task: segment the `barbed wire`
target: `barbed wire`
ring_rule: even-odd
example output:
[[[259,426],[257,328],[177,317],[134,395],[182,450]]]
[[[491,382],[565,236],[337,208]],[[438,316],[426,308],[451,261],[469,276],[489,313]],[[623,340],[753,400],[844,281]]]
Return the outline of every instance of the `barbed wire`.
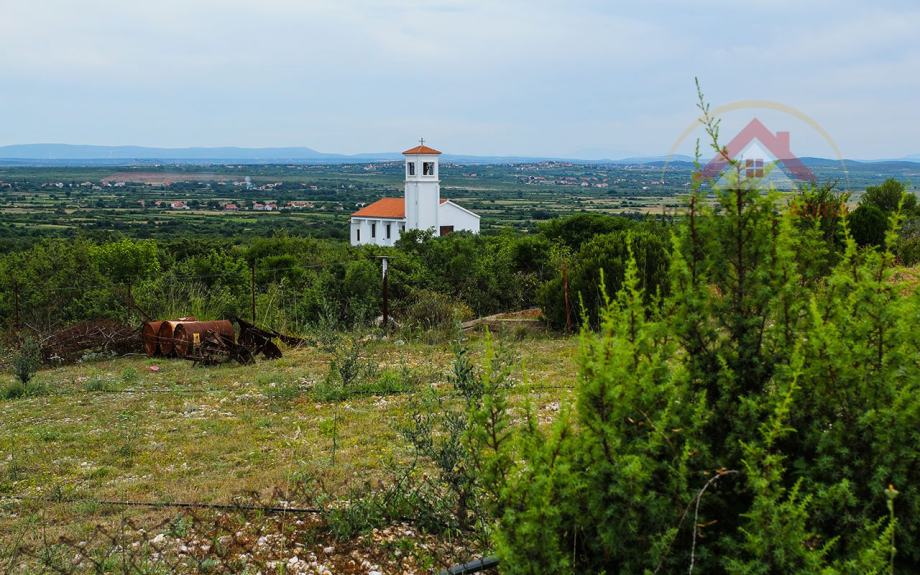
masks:
[[[152,508],[201,509],[228,511],[258,511],[264,513],[322,514],[328,510],[318,507],[307,507],[283,505],[261,505],[237,503],[181,502],[171,501],[151,501],[100,499],[81,497],[76,498],[62,497],[46,497],[23,495],[10,495],[0,494],[0,501],[9,500],[23,503],[30,502],[58,504],[87,504],[105,506]]]

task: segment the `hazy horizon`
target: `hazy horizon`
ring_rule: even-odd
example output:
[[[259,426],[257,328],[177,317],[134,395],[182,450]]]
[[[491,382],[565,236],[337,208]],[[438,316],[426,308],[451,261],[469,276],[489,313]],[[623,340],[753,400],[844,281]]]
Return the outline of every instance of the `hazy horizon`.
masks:
[[[338,163],[378,161],[395,161],[401,158],[399,150],[368,151],[351,154],[319,150],[306,146],[291,147],[199,146],[168,147],[87,145],[58,143],[35,143],[28,144],[0,145],[0,163],[12,161],[38,162],[49,161],[70,163],[84,161],[176,161],[186,163],[200,161],[232,162],[236,161],[266,163],[291,161],[296,162],[320,161]],[[444,154],[444,158],[449,160],[474,162],[496,160],[602,162],[606,161],[617,162],[632,160],[647,162],[662,161],[693,161],[693,155],[676,152],[672,154],[657,154],[594,158],[567,156],[533,156],[510,153],[506,154],[486,155],[472,153],[452,152]],[[891,162],[903,161],[920,163],[920,153],[891,158],[833,158],[822,156],[800,156],[817,160],[841,160],[865,162]],[[71,154],[50,154],[46,148],[70,148]],[[707,161],[710,155],[703,153],[701,159]],[[42,153],[25,153],[37,149]],[[15,150],[13,154],[7,153],[10,149]]]
[[[716,0],[688,4],[654,0],[647,3],[431,1],[404,0],[339,2],[168,0],[154,4],[112,4],[98,0],[76,4],[52,0],[8,5],[0,25],[0,105],[6,111],[0,145],[44,143],[161,147],[307,147],[325,153],[356,154],[400,151],[424,136],[433,146],[455,155],[548,157],[592,159],[666,155],[696,115],[693,77],[698,76],[713,107],[741,100],[769,100],[797,109],[826,131],[830,142],[804,120],[774,110],[740,110],[724,116],[723,135],[728,139],[754,115],[775,131],[791,131],[793,151],[800,156],[890,159],[920,154],[915,132],[919,124],[920,50],[914,34],[920,27],[920,8],[908,2],[830,2],[754,1],[742,5]],[[691,154],[696,131],[675,148],[678,153]]]

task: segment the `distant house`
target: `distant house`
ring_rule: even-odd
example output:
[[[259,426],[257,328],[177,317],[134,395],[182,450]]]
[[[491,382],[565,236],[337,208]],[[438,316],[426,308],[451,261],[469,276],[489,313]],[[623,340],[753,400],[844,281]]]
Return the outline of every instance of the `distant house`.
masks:
[[[239,207],[234,203],[228,203],[223,206],[223,210],[226,211],[238,211]]]
[[[440,196],[438,156],[442,153],[425,145],[423,139],[419,146],[406,150],[404,194],[404,198],[382,198],[352,213],[350,228],[350,239],[352,246],[369,244],[392,247],[406,229],[431,230],[435,236],[442,236],[457,231],[480,232],[480,216]]]
[[[188,205],[183,201],[177,200],[169,203],[171,209],[178,210],[186,210],[190,209]]]
[[[304,209],[311,208],[315,205],[311,202],[307,201],[290,201],[287,203],[287,207],[293,209]]]

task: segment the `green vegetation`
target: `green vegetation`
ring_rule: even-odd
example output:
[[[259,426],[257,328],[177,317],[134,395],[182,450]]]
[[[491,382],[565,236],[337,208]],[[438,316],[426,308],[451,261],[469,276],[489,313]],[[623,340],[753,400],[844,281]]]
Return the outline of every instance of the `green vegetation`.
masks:
[[[826,184],[783,196],[745,178],[706,195],[696,185],[673,217],[625,217],[602,213],[606,208],[552,218],[562,202],[525,221],[502,221],[484,235],[407,233],[394,249],[352,248],[340,239],[285,233],[220,238],[206,231],[192,240],[129,234],[29,239],[0,256],[0,325],[23,338],[7,342],[0,400],[0,493],[28,498],[0,506],[0,564],[23,558],[26,573],[62,563],[74,554],[66,542],[97,537],[100,525],[126,532],[125,511],[114,512],[102,499],[228,502],[247,492],[321,509],[313,520],[228,513],[211,522],[239,531],[273,524],[283,544],[271,560],[321,552],[338,568],[354,568],[354,553],[374,550],[391,571],[417,572],[482,553],[498,553],[503,573],[908,573],[920,570],[920,343],[916,328],[920,305],[916,268],[920,252],[920,215],[906,185],[890,179],[868,189],[848,214],[849,197]],[[194,368],[184,361],[85,356],[81,364],[39,370],[39,340],[77,322],[105,319],[136,325],[143,316],[249,317],[254,296],[256,323],[317,342],[269,363]],[[127,545],[113,539],[95,550],[116,573],[115,549],[153,557],[148,548],[157,533],[182,542],[201,536],[217,548],[221,537],[200,535],[200,522],[155,509],[135,517],[158,526]],[[550,329],[537,335],[461,332],[457,324],[472,317],[539,306]],[[521,185],[550,188],[537,176],[602,178],[598,167],[545,164],[518,178]],[[398,326],[377,327],[381,303],[379,255],[389,256],[390,308]],[[279,569],[241,544],[229,571]],[[342,180],[399,181],[384,165],[371,176],[349,173]],[[189,572],[231,565],[212,555],[198,557]],[[467,181],[510,176],[496,167],[477,167]],[[322,201],[355,201],[376,184]],[[273,189],[296,194],[302,174]],[[18,537],[42,552],[17,555]],[[336,177],[317,168],[317,189]],[[279,177],[280,167],[258,167],[266,178]]]
[[[527,424],[505,457],[522,463],[512,466],[498,515],[497,545],[510,573],[669,572],[693,568],[706,573],[840,573],[889,572],[891,557],[903,572],[912,572],[920,561],[915,510],[918,454],[914,440],[920,411],[916,332],[909,318],[920,312],[917,296],[901,297],[891,279],[894,257],[890,251],[859,251],[851,238],[829,276],[810,280],[802,255],[816,252],[815,238],[801,232],[794,215],[776,215],[771,198],[741,187],[721,194],[722,217],[700,216],[677,233],[669,267],[670,295],[650,303],[643,290],[636,258],[630,258],[623,285],[602,310],[599,331],[583,331],[576,406],[549,429]]]
[[[120,237],[161,241],[219,239],[238,245],[258,238],[279,234],[302,237],[346,239],[348,215],[358,206],[385,196],[402,195],[403,166],[401,162],[378,162],[359,164],[319,165],[143,165],[114,168],[94,167],[0,167],[0,249],[20,249],[48,237],[87,238],[100,242]],[[679,214],[694,165],[683,161],[634,165],[551,162],[487,165],[442,164],[442,194],[483,215],[483,232],[489,234],[511,229],[520,232],[533,230],[537,223],[575,213],[618,214],[633,218]],[[879,185],[886,178],[917,182],[917,165],[908,163],[871,164],[826,162],[810,167],[821,181],[840,182],[839,187],[857,191]],[[272,202],[278,209],[270,212],[253,210],[254,205]],[[189,209],[170,208],[178,200]],[[228,203],[240,209],[227,211]]]
[[[27,385],[41,364],[40,346],[32,336],[26,336],[12,359],[12,367],[18,381],[23,385]]]
[[[178,317],[191,315],[203,319],[250,317],[252,296],[255,289],[257,323],[288,332],[299,332],[324,324],[332,328],[363,325],[381,312],[380,255],[386,253],[390,258],[389,275],[391,309],[398,322],[421,333],[435,330],[447,337],[456,323],[473,317],[541,305],[555,326],[563,316],[562,269],[553,252],[578,248],[577,239],[559,231],[567,226],[577,230],[586,216],[575,216],[549,222],[535,234],[478,236],[460,233],[440,238],[417,232],[407,233],[393,250],[370,247],[353,248],[340,241],[280,236],[254,240],[244,247],[221,242],[169,242],[122,239],[110,242],[43,240],[27,249],[0,256],[0,325],[27,325],[43,334],[75,322],[105,318],[135,324],[145,317]],[[598,269],[603,269],[608,287],[617,287],[623,275],[625,237],[630,237],[643,262],[651,291],[667,286],[662,272],[667,260],[667,225],[609,216],[589,216],[602,229],[620,230],[591,237],[573,256],[570,292],[576,305],[580,297],[591,317],[596,317]]]

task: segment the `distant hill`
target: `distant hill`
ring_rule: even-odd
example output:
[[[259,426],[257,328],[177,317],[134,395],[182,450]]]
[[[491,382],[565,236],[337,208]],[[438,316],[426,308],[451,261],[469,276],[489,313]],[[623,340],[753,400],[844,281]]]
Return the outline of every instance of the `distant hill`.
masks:
[[[60,160],[191,160],[253,160],[257,161],[278,160],[311,160],[334,157],[346,157],[341,155],[321,153],[307,147],[268,148],[214,147],[164,148],[133,146],[105,146],[54,144],[28,144],[4,146],[0,147],[0,158],[7,159]]]
[[[309,147],[281,147],[259,148],[231,147],[203,147],[169,148],[134,146],[109,146],[53,144],[0,145],[0,165],[114,165],[164,163],[220,164],[237,163],[261,164],[272,163],[343,163],[377,161],[395,161],[403,158],[399,152],[364,153],[351,155],[320,152]],[[685,155],[639,156],[619,159],[589,160],[559,157],[509,156],[484,156],[453,154],[443,154],[442,159],[446,162],[473,164],[498,163],[524,163],[554,161],[590,164],[670,166],[675,167],[692,166],[693,158]],[[920,162],[920,154],[896,160],[883,160],[870,163],[908,167]],[[804,164],[812,166],[839,166],[839,161],[821,158],[803,158]],[[867,163],[847,159],[846,163]]]

